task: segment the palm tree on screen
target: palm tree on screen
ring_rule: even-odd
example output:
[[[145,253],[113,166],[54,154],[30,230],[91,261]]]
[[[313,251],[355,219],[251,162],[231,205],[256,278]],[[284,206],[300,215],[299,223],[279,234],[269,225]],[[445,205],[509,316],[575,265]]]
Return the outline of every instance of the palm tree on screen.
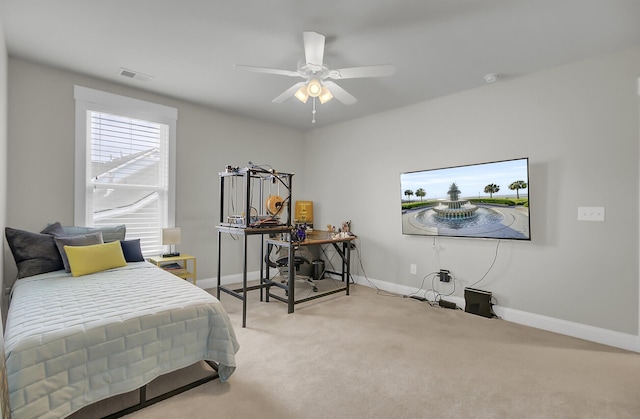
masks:
[[[522,189],[526,189],[527,187],[527,183],[521,180],[519,180],[510,184],[509,187],[510,190],[516,190],[517,194],[517,199],[519,199],[519,190]]]
[[[493,193],[497,193],[500,189],[501,188],[497,185],[493,183],[486,186],[485,185],[484,191],[485,193],[489,193],[491,199]]]
[[[422,188],[418,188],[415,193],[416,196],[420,198],[421,202],[424,196],[426,196],[426,191]]]
[[[411,198],[410,197],[415,194],[414,193],[412,190],[406,190],[404,191],[404,195],[405,195],[408,197],[408,201],[411,202]]]

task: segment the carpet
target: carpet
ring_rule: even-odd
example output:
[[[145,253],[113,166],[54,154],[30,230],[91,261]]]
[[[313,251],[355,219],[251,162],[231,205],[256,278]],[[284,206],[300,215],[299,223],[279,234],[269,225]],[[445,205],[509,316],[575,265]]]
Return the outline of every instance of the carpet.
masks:
[[[237,370],[226,384],[216,380],[127,416],[135,419],[172,417],[205,418],[431,418],[636,418],[640,417],[640,354],[495,319],[491,319],[377,291],[368,287],[354,285],[349,296],[341,293],[296,305],[295,313],[287,314],[286,304],[273,300],[269,303],[258,301],[259,291],[249,292],[247,328],[242,328],[242,302],[226,294],[221,299],[231,318],[241,347],[237,355]],[[310,288],[302,284],[297,287],[299,297],[313,294]],[[322,280],[321,287],[332,287],[331,281]]]

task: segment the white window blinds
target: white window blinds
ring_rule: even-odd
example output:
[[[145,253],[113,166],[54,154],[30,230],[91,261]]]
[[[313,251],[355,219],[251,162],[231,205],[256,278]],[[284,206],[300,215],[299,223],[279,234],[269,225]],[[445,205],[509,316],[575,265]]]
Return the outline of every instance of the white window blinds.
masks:
[[[147,103],[117,96],[119,103],[98,103],[87,101],[77,111],[84,114],[84,136],[76,142],[84,144],[84,152],[77,150],[76,167],[84,167],[82,181],[76,178],[76,196],[82,187],[84,197],[81,202],[76,202],[76,224],[92,226],[105,226],[123,224],[127,225],[127,239],[140,239],[144,256],[162,253],[161,229],[174,225],[173,208],[174,204],[173,189],[173,157],[172,136],[175,132],[175,121],[163,121],[162,117],[151,117],[153,108],[160,105],[153,104],[144,112],[126,105],[131,100],[137,105]],[[79,155],[85,156],[82,160]]]

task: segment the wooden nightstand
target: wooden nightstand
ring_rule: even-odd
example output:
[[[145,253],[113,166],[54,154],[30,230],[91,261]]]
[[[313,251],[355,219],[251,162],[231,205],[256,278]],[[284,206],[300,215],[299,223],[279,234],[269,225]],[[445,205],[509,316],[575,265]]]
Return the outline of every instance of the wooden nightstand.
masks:
[[[168,257],[157,256],[155,257],[151,257],[147,260],[157,266],[177,276],[186,280],[191,278],[194,285],[196,284],[196,257],[186,254],[181,254],[180,256]],[[188,262],[192,261],[192,269],[189,269]]]

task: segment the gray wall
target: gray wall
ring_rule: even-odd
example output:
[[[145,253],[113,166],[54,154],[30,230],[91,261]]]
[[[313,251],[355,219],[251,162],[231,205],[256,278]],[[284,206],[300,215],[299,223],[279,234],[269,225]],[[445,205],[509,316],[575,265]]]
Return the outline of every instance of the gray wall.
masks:
[[[7,94],[7,66],[8,58],[2,26],[0,26],[0,228],[3,235],[6,223],[7,203]],[[0,293],[0,311],[3,319],[6,319],[7,297],[5,296],[4,287],[2,287]],[[12,263],[13,259],[9,255],[9,262],[5,261],[4,252],[0,259],[0,272],[4,272],[4,266]]]
[[[7,188],[7,65],[8,59],[3,30],[0,24],[0,227],[3,233],[6,224]],[[3,272],[3,267],[5,263],[4,258],[0,256],[0,272]],[[3,307],[4,294],[4,290],[0,292],[0,307]]]
[[[639,102],[636,83],[640,72],[640,49],[634,49],[522,77],[507,78],[481,88],[311,132],[306,137],[307,174],[304,190],[314,192],[305,197],[318,203],[314,207],[316,221],[320,226],[351,219],[354,232],[360,236],[362,261],[369,278],[389,287],[418,289],[426,273],[448,268],[457,280],[456,296],[462,297],[464,287],[480,279],[491,265],[498,244],[496,240],[431,238],[401,235],[400,172],[525,157],[530,158],[531,242],[501,241],[495,266],[477,288],[492,291],[500,306],[626,333],[638,335],[638,254]],[[578,206],[606,206],[606,222],[577,222]],[[410,275],[411,263],[418,265],[418,275]],[[333,153],[331,160],[316,158],[327,154],[327,149]]]
[[[314,200],[315,225],[337,224],[349,219],[360,238],[358,248],[367,277],[390,288],[417,289],[426,273],[442,268],[451,270],[457,285],[456,296],[461,296],[463,287],[480,279],[491,265],[497,244],[495,240],[438,239],[402,235],[400,230],[399,173],[406,171],[528,156],[530,161],[532,242],[501,241],[495,266],[477,287],[492,291],[502,307],[638,336],[639,305],[638,274],[639,151],[637,78],[640,73],[640,49],[633,49],[522,77],[507,78],[492,85],[305,134],[217,112],[211,109],[11,58],[9,64],[8,225],[36,231],[55,219],[67,224],[73,220],[73,83],[178,107],[178,142],[177,224],[183,228],[184,243],[178,249],[198,256],[198,278],[215,277],[216,245],[213,227],[218,218],[218,173],[227,164],[242,165],[251,160],[296,173],[295,199]],[[605,223],[577,221],[577,206],[606,206]],[[238,241],[229,240],[224,275],[241,272]],[[5,265],[5,279],[12,277],[13,262]],[[418,264],[418,275],[409,274],[409,264]],[[356,264],[356,275],[366,275]]]
[[[176,225],[182,228],[182,242],[176,250],[197,256],[198,278],[212,278],[216,276],[217,246],[215,226],[219,219],[219,173],[228,165],[244,167],[249,162],[270,164],[278,170],[296,173],[297,182],[303,182],[302,164],[290,157],[302,155],[303,144],[300,133],[275,126],[228,115],[200,106],[14,58],[10,58],[8,67],[9,81],[9,172],[7,226],[39,232],[47,223],[59,221],[65,225],[73,224],[74,128],[75,103],[72,88],[76,84],[178,108],[177,145]],[[224,274],[241,272],[239,241],[226,238]],[[5,244],[5,258],[10,261],[5,267],[5,282],[13,281],[16,270],[9,249]],[[256,271],[259,261],[259,257],[250,259],[250,269]],[[257,248],[257,240],[252,241],[252,248]]]
[[[7,177],[6,179],[7,167],[6,151],[7,141],[7,72],[7,52],[5,44],[3,28],[0,24],[0,230],[4,231],[6,216],[6,197]],[[4,295],[4,291],[0,291],[0,380],[2,383],[0,391],[0,418],[6,418],[10,417],[8,399],[8,392],[6,382],[6,375],[3,332],[4,326],[4,319],[6,319],[6,300]],[[0,272],[2,272],[4,264],[4,260],[0,256]]]

